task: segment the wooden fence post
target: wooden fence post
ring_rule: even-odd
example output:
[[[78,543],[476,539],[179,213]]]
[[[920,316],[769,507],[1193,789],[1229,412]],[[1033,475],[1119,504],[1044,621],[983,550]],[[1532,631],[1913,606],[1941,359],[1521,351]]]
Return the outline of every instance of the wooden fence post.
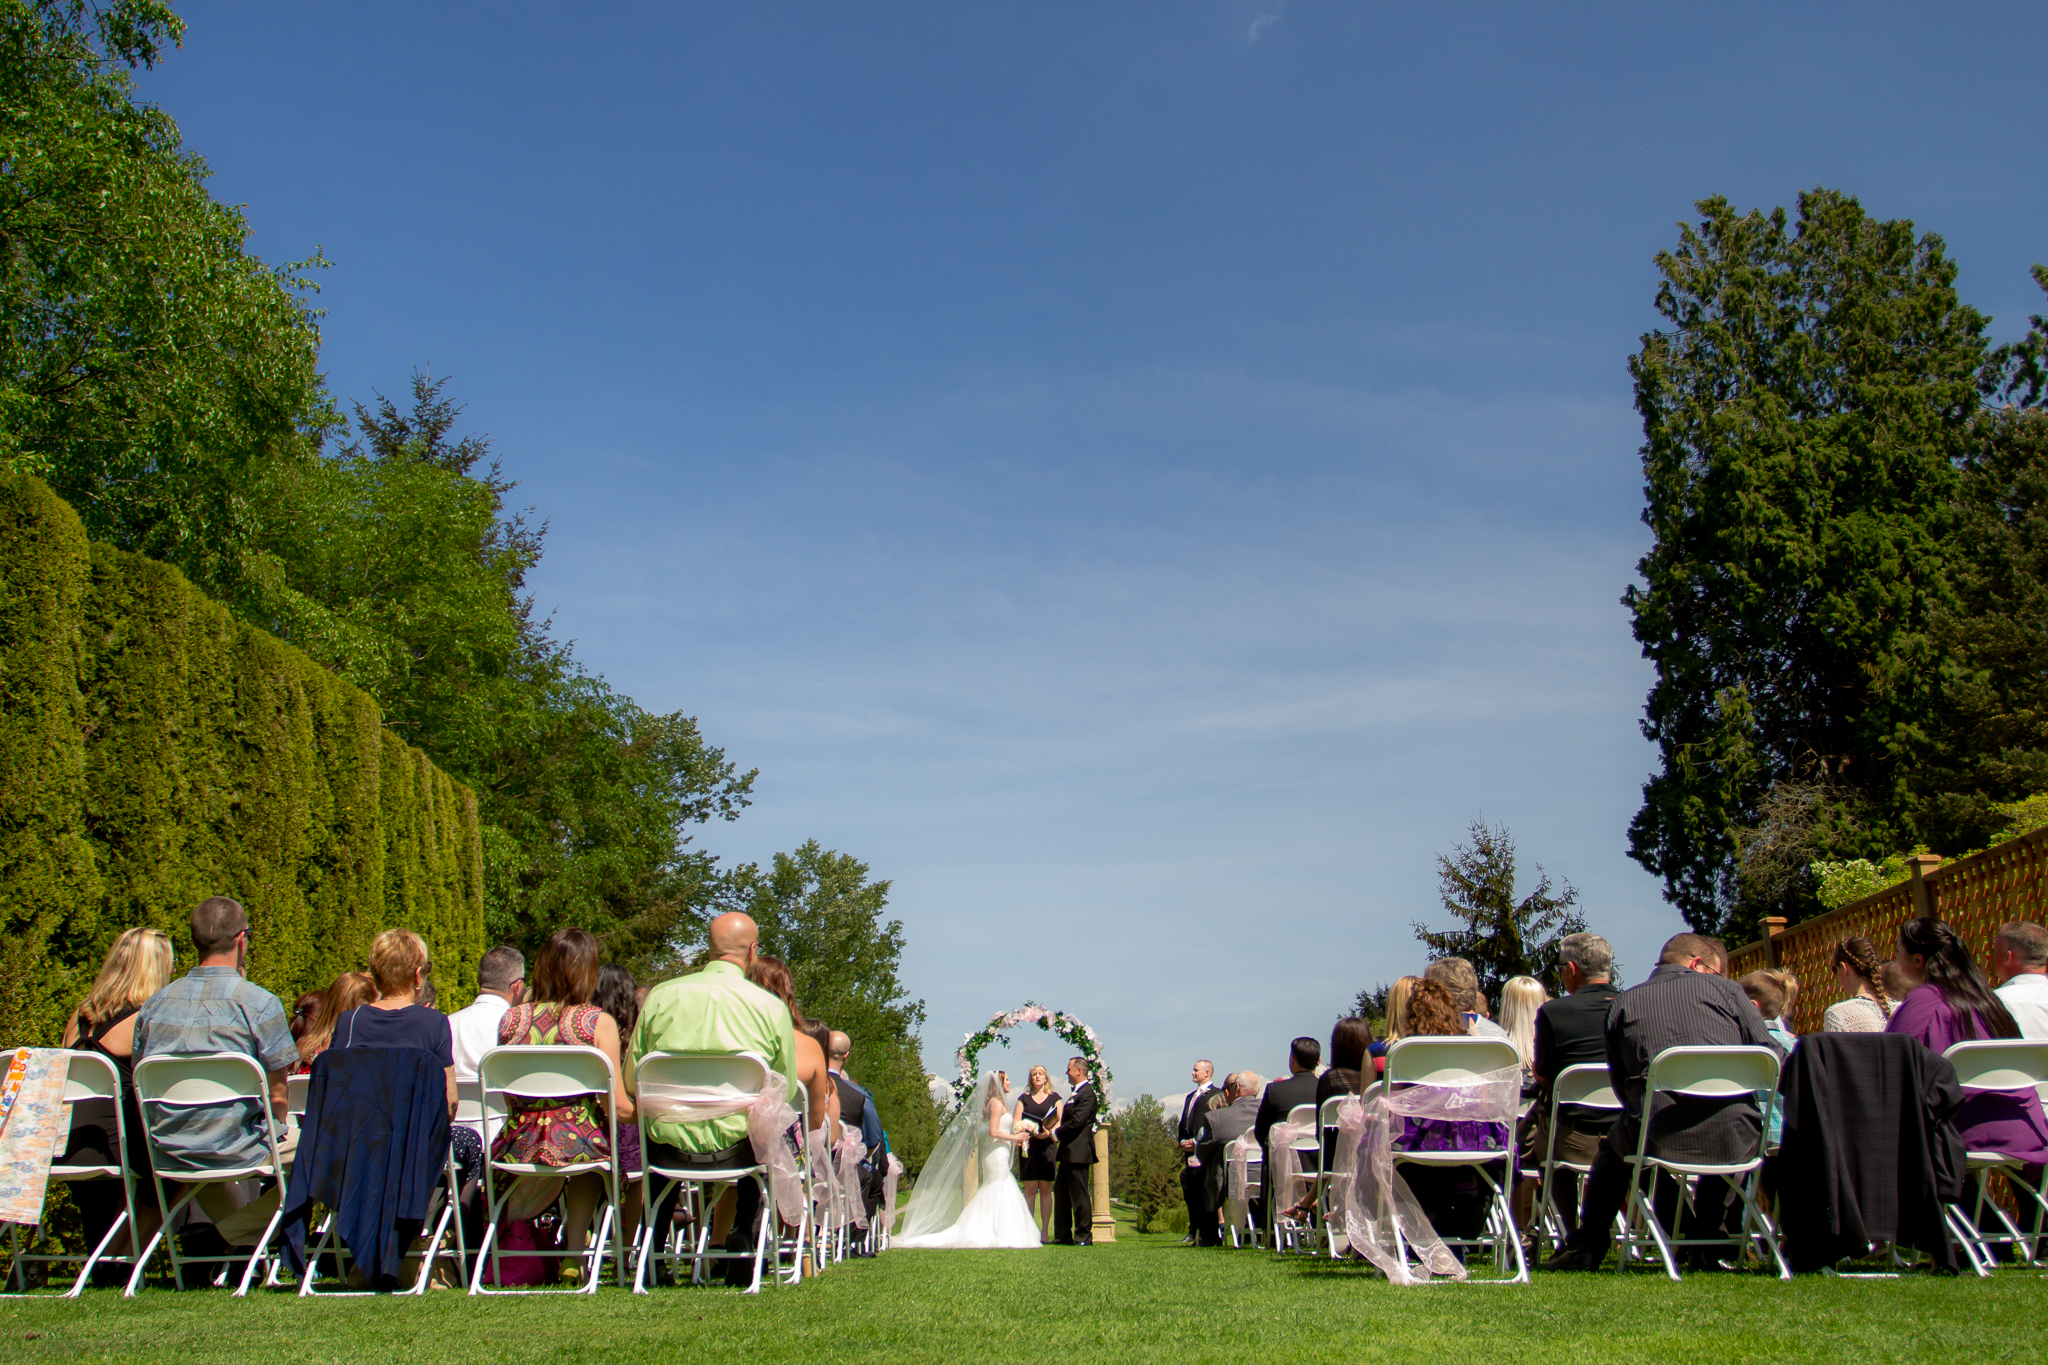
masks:
[[[1909,877],[1910,892],[1917,914],[1922,917],[1938,917],[1936,888],[1926,880],[1926,876],[1940,867],[1943,861],[1939,855],[1929,854],[1917,854],[1906,858],[1905,863]]]
[[[1764,932],[1767,965],[1775,969],[1781,965],[1781,947],[1779,939],[1786,929],[1789,922],[1784,916],[1764,917],[1761,922]]]

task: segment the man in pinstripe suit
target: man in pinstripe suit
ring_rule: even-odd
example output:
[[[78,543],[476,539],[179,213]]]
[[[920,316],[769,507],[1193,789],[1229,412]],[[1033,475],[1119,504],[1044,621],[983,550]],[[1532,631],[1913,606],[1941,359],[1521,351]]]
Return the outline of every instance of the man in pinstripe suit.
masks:
[[[1688,1045],[1713,1046],[1761,1045],[1782,1053],[1744,991],[1724,977],[1725,953],[1716,941],[1686,932],[1666,943],[1658,966],[1646,981],[1616,997],[1608,1017],[1606,1044],[1611,1077],[1625,1108],[1601,1143],[1587,1182],[1578,1230],[1546,1267],[1558,1271],[1596,1268],[1608,1250],[1611,1225],[1627,1199],[1627,1156],[1634,1156],[1643,1115],[1644,1090],[1650,1061],[1667,1048]],[[1664,1096],[1657,1101],[1649,1116],[1651,1153],[1697,1162],[1733,1161],[1752,1155],[1761,1126],[1760,1114],[1749,1096],[1701,1100]],[[1700,1212],[1718,1225],[1703,1185]]]

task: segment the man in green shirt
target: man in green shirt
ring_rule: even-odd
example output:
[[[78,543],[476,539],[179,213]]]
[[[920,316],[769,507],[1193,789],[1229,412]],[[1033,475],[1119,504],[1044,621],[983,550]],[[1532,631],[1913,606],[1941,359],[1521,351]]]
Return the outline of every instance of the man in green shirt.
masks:
[[[635,1053],[755,1053],[785,1080],[794,1103],[796,1076],[793,1017],[781,999],[749,981],[745,973],[759,956],[757,924],[743,913],[731,912],[714,919],[708,931],[713,960],[700,971],[656,985],[645,1000],[635,1035]],[[649,1123],[646,1161],[661,1167],[752,1165],[757,1161],[749,1135],[746,1113],[699,1121],[657,1121]],[[734,1226],[724,1243],[727,1250],[751,1250],[761,1188],[749,1179],[737,1184]],[[662,1199],[652,1226],[666,1229],[680,1189]]]

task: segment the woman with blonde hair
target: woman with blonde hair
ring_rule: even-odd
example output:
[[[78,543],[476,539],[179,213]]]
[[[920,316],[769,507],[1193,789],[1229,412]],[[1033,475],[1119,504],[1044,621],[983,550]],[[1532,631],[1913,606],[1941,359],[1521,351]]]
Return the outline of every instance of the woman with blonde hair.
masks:
[[[1533,1077],[1536,1014],[1550,998],[1539,980],[1530,976],[1518,976],[1508,980],[1502,990],[1500,1023],[1521,1055],[1525,1084]]]
[[[431,972],[427,945],[418,934],[402,929],[388,929],[376,937],[370,951],[371,999],[335,1018],[328,1046],[343,1049],[362,1047],[415,1048],[431,1053],[444,1068],[448,1106],[452,1117],[457,1095],[453,1053],[452,1028],[447,1016],[419,1002]]]
[[[1022,1192],[1040,1228],[1042,1243],[1050,1243],[1056,1169],[1052,1133],[1057,1129],[1064,1102],[1052,1086],[1047,1068],[1036,1064],[1028,1071],[1025,1091],[1019,1095],[1012,1114],[1012,1131],[1028,1135],[1021,1152],[1020,1175]]]
[[[155,1231],[160,1216],[141,1116],[132,1085],[134,1017],[145,1002],[170,982],[174,957],[170,935],[159,929],[136,926],[118,935],[86,996],[68,1020],[62,1036],[63,1047],[102,1055],[114,1065],[120,1080],[121,1126],[126,1130],[128,1167],[137,1179],[133,1182],[139,1234],[145,1242]],[[78,1164],[115,1164],[120,1151],[108,1109],[105,1125],[82,1120],[76,1114],[64,1160]],[[97,1246],[122,1210],[114,1182],[84,1182],[69,1186],[80,1207],[88,1238]],[[80,1158],[88,1151],[104,1154],[104,1161]]]

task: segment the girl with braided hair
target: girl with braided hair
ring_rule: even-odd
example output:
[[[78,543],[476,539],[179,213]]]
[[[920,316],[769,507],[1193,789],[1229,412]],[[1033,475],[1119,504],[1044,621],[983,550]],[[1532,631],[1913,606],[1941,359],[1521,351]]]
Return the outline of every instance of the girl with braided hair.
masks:
[[[1885,964],[1874,944],[1864,936],[1850,936],[1836,941],[1833,959],[1838,984],[1847,998],[1832,1005],[1824,1012],[1823,1025],[1825,1031],[1883,1032],[1896,1006],[1883,982]]]
[[[1902,979],[1912,987],[1888,1021],[1886,1032],[1908,1033],[1939,1054],[1960,1041],[2021,1037],[2019,1028],[1976,964],[1966,944],[1947,923],[1931,917],[1908,919],[1900,931],[1896,963]],[[2040,1164],[2048,1161],[2048,1125],[2039,1096],[2030,1087],[2022,1093],[1983,1091],[1968,1094],[1954,1120],[1958,1133],[1969,1151],[2000,1151],[2029,1164],[2029,1181],[2038,1180]]]

